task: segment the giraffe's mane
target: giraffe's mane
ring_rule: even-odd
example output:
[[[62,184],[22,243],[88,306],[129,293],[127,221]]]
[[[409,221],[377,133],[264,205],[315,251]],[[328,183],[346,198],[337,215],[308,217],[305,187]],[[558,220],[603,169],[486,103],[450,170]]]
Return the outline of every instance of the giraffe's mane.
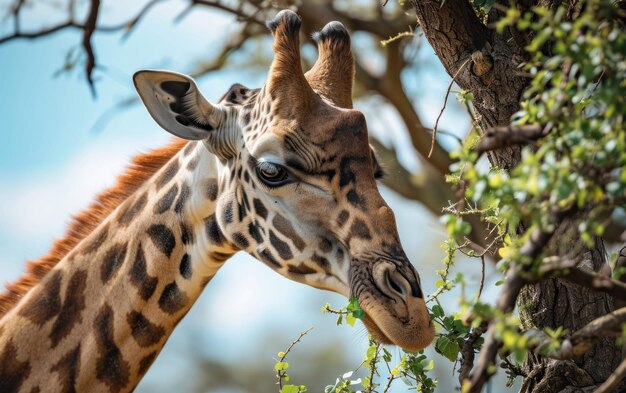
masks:
[[[110,214],[125,200],[131,195],[146,181],[162,167],[178,152],[184,147],[187,141],[177,138],[167,145],[134,157],[127,169],[118,176],[114,185],[98,194],[88,208],[73,217],[64,236],[54,241],[48,253],[36,260],[27,262],[26,273],[15,281],[6,285],[6,292],[0,295],[0,318],[13,308],[22,297],[32,288],[51,270],[75,247],[85,238]]]

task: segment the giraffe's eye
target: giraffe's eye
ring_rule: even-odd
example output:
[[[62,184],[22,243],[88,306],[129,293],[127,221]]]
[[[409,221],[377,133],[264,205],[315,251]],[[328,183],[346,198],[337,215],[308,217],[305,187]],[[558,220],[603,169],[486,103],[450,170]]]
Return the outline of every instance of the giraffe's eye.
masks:
[[[268,162],[258,162],[256,167],[256,171],[259,178],[266,186],[271,187],[277,187],[293,182],[287,171],[283,166],[276,164]]]

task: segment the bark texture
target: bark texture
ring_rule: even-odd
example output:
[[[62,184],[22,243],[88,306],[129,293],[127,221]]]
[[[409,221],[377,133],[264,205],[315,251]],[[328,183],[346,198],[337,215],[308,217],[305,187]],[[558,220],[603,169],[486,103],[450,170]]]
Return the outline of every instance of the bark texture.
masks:
[[[529,79],[520,75],[518,66],[525,59],[523,49],[529,38],[518,32],[510,30],[500,34],[486,26],[500,17],[498,10],[494,7],[487,17],[487,25],[481,21],[467,0],[411,0],[420,26],[450,76],[457,74],[456,82],[461,88],[473,93],[477,120],[482,129],[509,125],[513,114],[518,110],[523,91],[528,87]],[[594,319],[613,311],[613,301],[611,297],[559,279],[550,279],[522,289],[517,301],[523,326],[541,328],[563,326],[570,332],[576,331]],[[557,361],[530,354],[523,368],[527,375],[521,391],[542,393],[591,391],[605,380],[619,364],[622,357],[621,349],[608,339],[580,358],[568,361]],[[547,251],[578,248],[582,243],[574,226],[569,222],[564,222],[552,239]],[[510,146],[489,152],[490,163],[506,170],[515,167],[520,161],[520,147]],[[606,265],[605,252],[603,242],[599,238],[594,249],[580,248],[584,267],[597,272]],[[523,9],[539,2],[519,1],[518,6]],[[542,5],[552,7],[562,3],[555,1],[541,1]],[[469,59],[471,63],[458,73],[459,68]]]

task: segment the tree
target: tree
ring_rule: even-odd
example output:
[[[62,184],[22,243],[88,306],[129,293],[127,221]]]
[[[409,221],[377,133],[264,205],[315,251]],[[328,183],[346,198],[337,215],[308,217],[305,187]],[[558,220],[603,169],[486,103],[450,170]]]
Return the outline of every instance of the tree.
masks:
[[[396,175],[386,179],[385,184],[400,194],[423,203],[433,214],[447,213],[443,218],[451,238],[445,244],[446,255],[437,292],[431,296],[431,317],[441,325],[435,348],[453,362],[460,356],[459,383],[464,391],[480,391],[495,370],[498,353],[510,376],[523,376],[523,392],[608,391],[618,385],[626,373],[622,350],[614,338],[624,335],[626,285],[618,278],[626,263],[626,251],[622,250],[608,259],[604,242],[617,242],[625,228],[614,217],[626,200],[626,142],[623,123],[626,112],[626,62],[625,3],[600,0],[573,1],[566,4],[551,0],[509,2],[452,0],[442,2],[413,0],[379,6],[376,2],[353,5],[323,1],[278,4],[296,7],[303,20],[303,29],[309,34],[332,19],[341,21],[351,30],[365,33],[384,45],[377,48],[384,60],[384,71],[378,73],[357,57],[357,81],[361,97],[376,95],[393,104],[404,122],[422,166],[420,174],[413,174],[397,162],[394,150],[373,141]],[[437,142],[435,124],[432,131],[422,123],[401,80],[401,74],[414,71],[410,52],[415,40],[410,29],[422,31],[454,82],[464,89],[458,94],[472,115],[474,130],[452,158]],[[90,0],[82,22],[74,15],[74,1],[69,2],[67,21],[40,31],[25,34],[19,24],[23,0],[13,6],[14,33],[0,39],[0,44],[15,39],[41,37],[65,29],[83,30],[84,68],[88,83],[95,89],[92,76],[99,65],[90,41],[94,33],[125,30],[128,35],[159,0],[150,1],[126,22],[111,27],[98,24],[99,0]],[[496,261],[505,276],[495,307],[462,295],[460,312],[450,312],[436,302],[439,295],[465,283],[462,275],[448,277],[457,253]],[[242,26],[239,34],[226,43],[218,55],[193,71],[197,77],[225,66],[234,53],[247,50],[245,42],[264,39],[266,14],[273,12],[264,1],[229,2],[190,0],[188,12],[200,7],[214,7],[237,16]],[[424,355],[412,354],[403,359],[388,383],[400,374],[414,377],[424,391],[433,389],[425,374],[429,367]],[[372,373],[365,389],[374,390],[373,377],[378,363],[392,361],[374,342],[365,358]],[[486,154],[491,165],[486,171],[478,159]],[[350,375],[336,382],[349,390]],[[358,307],[353,305],[340,313],[353,316]],[[517,302],[521,328],[513,311]],[[482,348],[474,366],[475,347]]]
[[[482,131],[481,151],[487,151],[494,176],[480,179],[462,176],[458,179],[470,182],[466,194],[475,196],[486,180],[489,195],[482,205],[501,210],[498,218],[506,220],[509,249],[504,257],[508,271],[497,305],[497,311],[509,314],[517,299],[522,326],[527,329],[566,329],[570,340],[575,342],[581,332],[608,318],[618,318],[624,310],[614,311],[612,295],[623,299],[623,284],[610,279],[602,236],[607,219],[624,200],[622,180],[612,175],[623,167],[624,151],[600,148],[599,153],[612,155],[610,161],[598,167],[593,157],[574,152],[587,144],[624,143],[624,127],[620,114],[612,109],[624,100],[624,4],[598,1],[574,2],[563,5],[558,2],[520,2],[507,9],[496,2],[490,7],[479,7],[483,20],[468,1],[452,1],[443,3],[412,1],[421,27],[447,70],[462,88],[473,94],[478,129]],[[563,346],[552,352],[543,347],[527,357],[521,373],[525,378],[522,391],[553,392],[592,388],[607,380],[622,358],[620,347],[612,340],[601,338],[611,334],[601,329],[593,329],[585,335],[595,346],[587,342],[582,349],[562,354]],[[505,331],[496,318],[476,328],[482,331],[487,325],[487,337],[477,365],[471,376],[471,391],[479,391],[489,376],[499,345],[507,346]],[[537,178],[522,172],[530,169],[543,181],[555,183],[540,185],[537,191],[515,184],[515,179],[533,183]],[[527,192],[532,195],[511,199],[504,196],[508,192]],[[520,145],[539,139],[534,149],[522,149]],[[599,195],[595,202],[587,193],[587,186]],[[509,178],[503,185],[492,179],[501,175]],[[519,205],[521,201],[537,205],[527,210]],[[616,380],[624,377],[621,365]],[[460,70],[466,60],[472,64]],[[598,284],[605,279],[608,285]]]

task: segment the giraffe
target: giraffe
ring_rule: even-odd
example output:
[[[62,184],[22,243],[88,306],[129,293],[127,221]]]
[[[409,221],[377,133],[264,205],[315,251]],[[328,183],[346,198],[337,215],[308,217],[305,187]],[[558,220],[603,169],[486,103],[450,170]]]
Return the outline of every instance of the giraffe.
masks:
[[[302,72],[299,49],[300,18],[286,9],[267,24],[273,35],[275,55],[264,87],[252,90],[235,83],[216,105],[206,101],[191,78],[174,72],[144,70],[134,74],[135,88],[153,119],[176,138],[170,145],[136,158],[126,172],[119,176],[117,185],[101,194],[87,211],[75,217],[66,236],[55,242],[49,254],[30,264],[28,274],[10,286],[0,298],[0,392],[131,392],[160,352],[171,333],[227,258],[239,251],[245,251],[285,277],[318,288],[357,298],[366,315],[362,322],[379,342],[417,351],[433,340],[434,328],[425,305],[418,274],[401,247],[393,213],[379,193],[375,182],[382,172],[369,145],[364,115],[352,108],[351,92],[355,70],[348,32],[340,22],[331,22],[313,36],[319,49],[316,63],[306,74]]]

